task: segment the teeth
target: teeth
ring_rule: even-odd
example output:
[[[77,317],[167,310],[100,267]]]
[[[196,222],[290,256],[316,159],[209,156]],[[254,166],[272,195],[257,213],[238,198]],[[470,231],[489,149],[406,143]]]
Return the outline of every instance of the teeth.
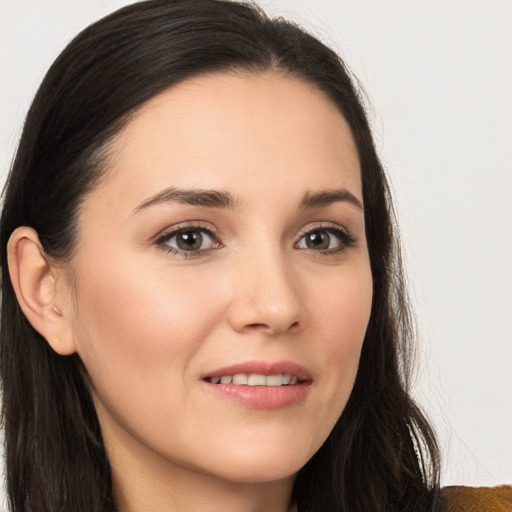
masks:
[[[270,375],[266,377],[266,383],[265,381],[266,386],[280,386],[283,384],[283,380],[282,375]]]
[[[240,385],[259,386],[278,387],[284,385],[294,385],[298,383],[298,378],[289,374],[261,375],[263,374],[249,374],[241,373],[243,374],[228,375],[217,377],[212,377],[207,380],[214,384],[229,384]]]
[[[233,378],[232,383],[238,385],[247,385],[248,383],[248,378],[247,374],[237,374],[233,376]]]
[[[250,386],[265,386],[266,384],[266,377],[265,375],[255,374],[249,374],[247,384]]]

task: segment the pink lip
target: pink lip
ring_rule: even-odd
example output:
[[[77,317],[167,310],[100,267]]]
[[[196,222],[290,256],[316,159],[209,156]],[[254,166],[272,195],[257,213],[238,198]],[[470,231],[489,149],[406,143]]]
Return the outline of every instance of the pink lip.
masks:
[[[295,363],[288,361],[270,363],[259,361],[252,361],[220,368],[202,375],[202,381],[209,391],[214,393],[221,398],[229,400],[246,407],[257,409],[278,409],[302,402],[308,394],[312,381],[310,373],[303,367]],[[205,379],[216,377],[221,377],[227,375],[235,375],[240,373],[269,375],[284,374],[296,376],[298,380],[297,384],[277,387],[257,386],[226,384],[214,384]]]
[[[278,374],[289,374],[296,377],[301,381],[312,380],[308,370],[302,366],[290,361],[271,362],[257,361],[249,361],[242,363],[233,365],[214,370],[206,373],[200,378],[204,379],[212,377],[221,377],[227,375],[234,375],[243,373],[250,374],[277,375]]]

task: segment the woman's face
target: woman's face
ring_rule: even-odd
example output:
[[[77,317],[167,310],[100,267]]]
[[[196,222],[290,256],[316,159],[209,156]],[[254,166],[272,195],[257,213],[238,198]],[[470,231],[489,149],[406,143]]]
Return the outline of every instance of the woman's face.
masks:
[[[267,482],[291,478],[321,446],[343,410],[353,386],[372,301],[372,283],[365,234],[359,160],[347,122],[323,94],[305,83],[273,73],[232,74],[197,77],[167,90],[145,104],[111,145],[106,179],[86,197],[79,219],[79,242],[72,263],[74,284],[67,312],[75,345],[90,377],[90,385],[113,466],[169,476],[173,472],[195,472],[241,483]]]

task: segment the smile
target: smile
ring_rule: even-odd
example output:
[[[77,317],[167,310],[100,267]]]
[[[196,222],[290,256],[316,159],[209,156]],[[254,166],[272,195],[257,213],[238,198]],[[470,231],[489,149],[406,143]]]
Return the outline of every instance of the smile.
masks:
[[[220,377],[210,377],[206,379],[209,383],[218,384],[247,385],[250,386],[260,386],[275,387],[296,385],[299,381],[298,376],[287,374],[276,374],[272,375],[239,373],[234,375],[224,375]]]
[[[313,379],[309,371],[302,366],[290,361],[273,362],[255,361],[249,361],[244,363],[224,367],[202,375],[202,380],[207,390],[219,398],[234,403],[239,406],[257,409],[278,409],[296,405],[304,401],[310,391]]]

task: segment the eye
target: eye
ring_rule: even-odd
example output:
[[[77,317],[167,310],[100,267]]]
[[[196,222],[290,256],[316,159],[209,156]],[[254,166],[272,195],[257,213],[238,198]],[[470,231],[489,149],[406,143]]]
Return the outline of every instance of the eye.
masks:
[[[305,249],[319,252],[330,253],[340,252],[353,245],[355,242],[354,238],[345,230],[340,227],[320,227],[308,231],[302,236],[296,246],[299,249]]]
[[[186,227],[180,227],[168,232],[158,239],[157,244],[170,252],[181,255],[191,255],[202,251],[206,251],[219,245],[214,234],[211,230],[201,227],[188,226]]]

